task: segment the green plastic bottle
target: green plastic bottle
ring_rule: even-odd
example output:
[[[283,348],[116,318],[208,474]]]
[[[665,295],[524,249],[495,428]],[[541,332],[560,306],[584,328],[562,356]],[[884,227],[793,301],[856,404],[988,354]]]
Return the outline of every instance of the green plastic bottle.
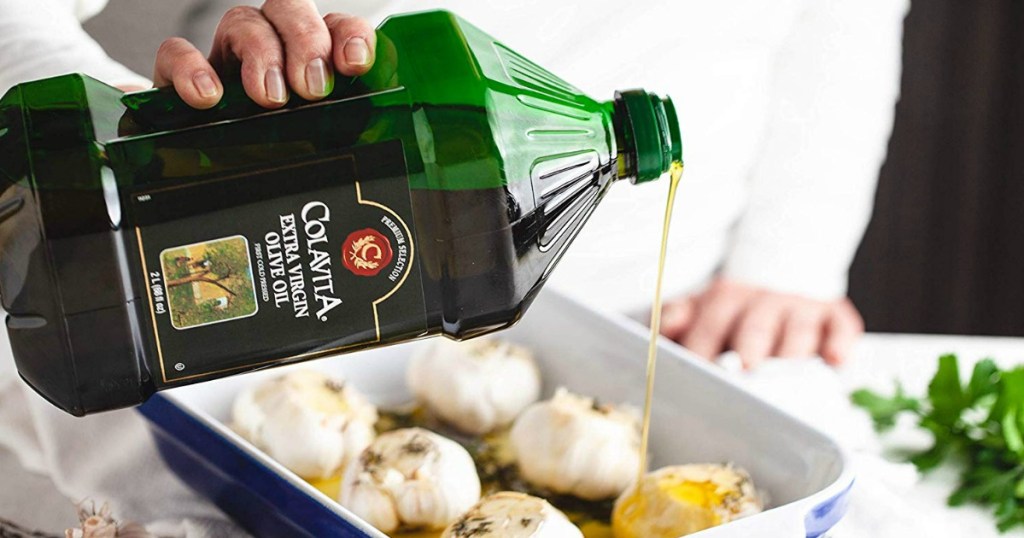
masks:
[[[20,84],[0,99],[0,289],[13,351],[21,376],[49,401],[76,416],[139,403],[158,390],[264,367],[434,335],[467,338],[508,327],[518,320],[610,185],[620,179],[641,182],[659,178],[682,153],[673,102],[639,90],[618,92],[610,101],[596,101],[451,13],[435,11],[391,17],[380,26],[375,67],[361,78],[339,79],[330,97],[314,104],[294,100],[282,111],[262,111],[230,83],[221,104],[207,112],[189,109],[173,92],[158,90],[126,94],[78,74]]]

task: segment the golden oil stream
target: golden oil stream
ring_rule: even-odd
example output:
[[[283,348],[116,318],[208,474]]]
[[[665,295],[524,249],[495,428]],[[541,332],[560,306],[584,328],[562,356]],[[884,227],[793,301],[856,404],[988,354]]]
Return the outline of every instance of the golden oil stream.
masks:
[[[675,160],[670,166],[670,182],[666,208],[664,217],[656,283],[654,297],[651,309],[650,336],[646,369],[646,387],[641,436],[640,459],[637,481],[638,485],[646,473],[652,402],[654,388],[658,338],[660,331],[660,327],[662,308],[662,287],[669,231],[677,188],[684,169],[683,163]]]

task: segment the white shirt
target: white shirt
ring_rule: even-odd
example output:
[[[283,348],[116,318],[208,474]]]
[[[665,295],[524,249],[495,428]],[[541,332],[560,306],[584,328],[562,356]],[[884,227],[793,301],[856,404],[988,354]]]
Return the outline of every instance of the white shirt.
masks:
[[[323,11],[347,11],[380,22],[387,14],[440,7],[452,10],[597,99],[611,99],[615,90],[638,87],[674,97],[682,128],[686,169],[675,210],[665,286],[668,293],[697,291],[716,273],[771,289],[824,299],[845,294],[848,268],[870,214],[877,175],[884,157],[899,88],[901,32],[908,0],[733,0],[714,2],[691,0],[582,1],[512,0],[335,0],[318,2]],[[551,284],[596,306],[612,309],[639,309],[651,300],[668,181],[614,186],[552,276]],[[95,12],[105,0],[0,0],[0,92],[16,82],[71,71],[85,72],[113,84],[137,83],[139,78],[105,56],[79,27],[75,19]]]
[[[144,87],[151,84],[146,78],[134,73],[109,57],[82,28],[80,23],[103,9],[107,0],[0,0],[0,96],[17,83],[73,72],[83,73],[113,85]]]

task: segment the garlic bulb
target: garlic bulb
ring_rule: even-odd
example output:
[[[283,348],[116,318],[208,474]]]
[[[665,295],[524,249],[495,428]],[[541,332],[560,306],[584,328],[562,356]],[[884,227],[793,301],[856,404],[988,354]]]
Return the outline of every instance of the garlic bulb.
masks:
[[[298,370],[246,389],[235,399],[232,411],[234,428],[237,432],[283,465],[304,478],[311,479],[328,478],[335,475],[361,452],[375,437],[374,424],[377,419],[377,410],[356,389],[339,378],[311,370]]]
[[[743,470],[726,465],[695,464],[666,467],[648,474],[642,480],[638,489],[634,484],[616,501],[612,516],[614,538],[675,538],[696,532],[760,512],[763,506],[748,474]]]
[[[407,382],[416,399],[436,416],[465,433],[479,435],[508,424],[528,405],[538,400],[541,384],[540,375],[532,354],[522,347],[491,339],[477,339],[461,342],[440,338],[413,356],[407,371]]]
[[[442,538],[583,538],[582,532],[561,512],[542,499],[521,493],[506,491],[496,493],[484,498],[444,531]]]
[[[532,405],[517,418],[510,432],[510,440],[522,476],[531,483],[558,493],[570,494],[589,500],[605,499],[617,496],[635,479],[640,459],[640,426],[637,414],[610,406],[596,406],[593,399],[571,393],[560,387],[552,399]]]
[[[464,448],[450,439],[420,428],[408,428],[396,430],[383,434],[364,450],[354,465],[344,474],[339,499],[340,503],[358,516],[385,533],[390,533],[399,528],[442,529],[479,501],[481,489],[480,481],[472,458]]]

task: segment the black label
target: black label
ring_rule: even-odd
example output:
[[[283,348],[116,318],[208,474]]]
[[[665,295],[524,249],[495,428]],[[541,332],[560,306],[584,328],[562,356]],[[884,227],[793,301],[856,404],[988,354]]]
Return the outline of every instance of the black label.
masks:
[[[255,170],[236,171],[132,194],[142,268],[148,288],[157,359],[153,370],[165,384],[290,360],[299,360],[421,333],[426,326],[421,282],[416,259],[407,171],[400,141],[391,141]]]

